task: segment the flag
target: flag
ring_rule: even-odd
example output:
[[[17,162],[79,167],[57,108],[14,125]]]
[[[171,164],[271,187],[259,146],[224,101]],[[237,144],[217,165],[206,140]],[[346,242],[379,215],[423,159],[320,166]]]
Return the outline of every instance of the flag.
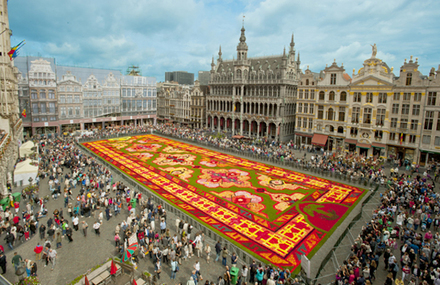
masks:
[[[133,281],[132,285],[137,285],[137,283],[134,278]]]
[[[234,113],[236,110],[236,106],[234,104]]]
[[[26,117],[26,109],[24,109],[21,114],[25,119]]]
[[[90,285],[89,281],[88,280],[87,276],[85,276],[84,284],[86,285]]]
[[[117,269],[112,259],[111,263],[110,272],[111,275],[114,275],[117,271]]]
[[[403,141],[403,133],[401,133],[400,138],[400,145],[402,145]]]
[[[8,53],[9,56],[11,61],[15,58],[16,58],[18,54],[18,50],[25,44],[25,40],[24,40],[17,45],[11,48],[11,49]]]

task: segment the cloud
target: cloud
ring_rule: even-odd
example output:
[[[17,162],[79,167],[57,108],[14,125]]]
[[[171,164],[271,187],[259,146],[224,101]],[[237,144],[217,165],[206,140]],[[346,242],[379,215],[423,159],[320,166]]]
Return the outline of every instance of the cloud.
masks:
[[[364,60],[372,54],[370,44],[376,43],[379,51],[377,55],[391,66],[399,67],[411,55],[418,56],[422,72],[428,73],[430,67],[438,64],[438,52],[440,19],[437,14],[440,9],[440,2],[432,0],[423,1],[397,0],[382,1],[370,0],[361,1],[343,0],[326,1],[274,0],[259,1],[255,0],[224,1],[218,0],[185,0],[177,1],[129,0],[122,2],[116,0],[72,1],[42,0],[38,1],[16,0],[9,2],[9,16],[14,42],[25,38],[27,43],[20,54],[49,56],[57,59],[58,64],[112,68],[124,70],[131,64],[140,65],[143,75],[154,76],[163,81],[165,71],[184,70],[195,73],[200,70],[209,70],[212,56],[217,58],[218,46],[222,46],[223,58],[230,59],[235,55],[244,14],[249,56],[281,54],[284,47],[289,47],[291,32],[295,34],[296,51],[301,53],[302,66],[309,65],[313,71],[318,72],[335,59],[349,70],[360,68]]]

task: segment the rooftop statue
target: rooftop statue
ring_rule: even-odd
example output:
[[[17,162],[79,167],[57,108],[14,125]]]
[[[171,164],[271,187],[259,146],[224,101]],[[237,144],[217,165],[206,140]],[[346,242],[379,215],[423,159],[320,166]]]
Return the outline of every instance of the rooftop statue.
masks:
[[[376,44],[370,46],[372,46],[372,56],[370,57],[375,58],[377,53],[377,48]]]

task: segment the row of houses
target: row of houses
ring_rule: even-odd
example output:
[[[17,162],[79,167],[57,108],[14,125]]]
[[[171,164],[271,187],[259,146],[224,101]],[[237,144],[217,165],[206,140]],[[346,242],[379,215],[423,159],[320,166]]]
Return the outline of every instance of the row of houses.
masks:
[[[57,66],[54,59],[50,58],[17,57],[14,62],[20,72],[18,76],[18,93],[20,110],[26,110],[26,115],[23,119],[23,123],[25,134],[61,133],[92,128],[103,128],[117,125],[154,123],[157,109],[156,78],[141,76],[139,71],[134,68],[125,76],[118,70]]]

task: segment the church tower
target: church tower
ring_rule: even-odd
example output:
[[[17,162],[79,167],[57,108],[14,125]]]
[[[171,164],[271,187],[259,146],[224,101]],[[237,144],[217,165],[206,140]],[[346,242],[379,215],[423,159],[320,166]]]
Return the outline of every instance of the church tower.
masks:
[[[244,26],[243,24],[241,31],[241,35],[239,41],[240,41],[237,47],[237,60],[247,60],[247,57],[248,47],[246,43],[245,30]]]

